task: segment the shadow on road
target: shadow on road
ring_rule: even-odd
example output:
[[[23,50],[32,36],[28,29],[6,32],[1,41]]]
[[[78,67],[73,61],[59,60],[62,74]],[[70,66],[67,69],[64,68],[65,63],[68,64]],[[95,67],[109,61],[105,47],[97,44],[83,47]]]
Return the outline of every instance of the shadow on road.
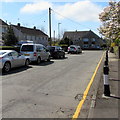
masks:
[[[45,66],[50,65],[54,63],[54,61],[48,61],[50,62],[46,61],[45,62],[41,62],[39,66]]]
[[[63,58],[52,58],[52,60],[64,60],[69,58],[67,57]]]
[[[6,72],[0,72],[0,77],[2,74],[2,76],[10,74],[12,74],[25,71],[26,70],[32,68],[32,66],[27,66],[29,67],[21,66],[23,67],[12,68],[9,72],[5,73]]]
[[[114,96],[110,95],[111,98],[120,99],[120,97],[116,96]]]
[[[81,55],[85,53],[83,52],[78,54],[76,53],[69,53],[69,55]]]
[[[37,62],[32,62],[31,65],[37,66],[45,66],[50,65],[54,63],[54,61],[40,61],[42,62],[38,65],[35,63]]]

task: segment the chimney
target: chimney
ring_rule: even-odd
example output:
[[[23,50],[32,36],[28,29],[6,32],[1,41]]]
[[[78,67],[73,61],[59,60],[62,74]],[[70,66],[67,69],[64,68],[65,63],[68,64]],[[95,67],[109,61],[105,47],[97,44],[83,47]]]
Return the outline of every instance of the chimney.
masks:
[[[20,27],[20,23],[19,23],[16,25]]]
[[[34,29],[36,29],[36,26],[34,26]]]

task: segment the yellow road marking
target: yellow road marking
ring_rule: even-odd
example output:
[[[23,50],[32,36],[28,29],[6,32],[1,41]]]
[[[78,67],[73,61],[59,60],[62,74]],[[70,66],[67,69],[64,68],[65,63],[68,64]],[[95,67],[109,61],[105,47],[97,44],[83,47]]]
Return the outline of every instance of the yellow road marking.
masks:
[[[75,120],[79,117],[82,106],[85,101],[90,88],[93,82],[99,67],[101,63],[104,56],[105,52],[104,52],[97,66],[91,79],[85,91],[84,92],[82,99],[79,103],[75,112],[73,116],[72,115],[72,120]]]

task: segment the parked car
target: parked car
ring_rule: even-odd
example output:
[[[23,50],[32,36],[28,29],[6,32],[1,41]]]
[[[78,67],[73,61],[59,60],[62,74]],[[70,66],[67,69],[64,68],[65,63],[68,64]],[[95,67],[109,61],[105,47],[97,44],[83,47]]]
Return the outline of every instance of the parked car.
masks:
[[[49,46],[46,48],[50,51],[51,57],[56,58],[65,58],[65,51],[59,46]]]
[[[10,70],[10,69],[16,67],[23,66],[25,66],[23,65],[28,66],[30,62],[29,58],[26,58],[24,55],[20,54],[17,52],[13,50],[0,50],[0,68],[5,72],[11,71]]]
[[[20,50],[20,52],[29,58],[31,62],[35,62],[34,61],[38,63],[36,64],[40,64],[41,61],[44,60],[50,61],[50,53],[46,48],[45,46],[41,44],[27,43],[26,44],[22,44]]]
[[[70,45],[68,48],[68,54],[71,53],[78,53],[76,54],[81,53],[82,53],[82,50],[80,46],[74,45]]]

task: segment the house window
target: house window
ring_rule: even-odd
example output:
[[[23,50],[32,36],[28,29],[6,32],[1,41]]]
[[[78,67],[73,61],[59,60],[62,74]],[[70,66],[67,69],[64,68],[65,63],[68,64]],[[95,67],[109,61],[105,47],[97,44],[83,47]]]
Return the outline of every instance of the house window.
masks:
[[[84,44],[88,44],[88,42],[84,42]]]
[[[88,42],[90,40],[87,38],[83,38],[84,43],[85,42]]]
[[[30,40],[31,38],[31,36],[29,35],[27,35],[27,40]]]
[[[93,44],[90,46],[93,48],[97,47]]]
[[[91,38],[93,39],[91,40],[95,42],[97,40],[95,38]]]
[[[95,44],[94,40],[93,42],[92,40],[92,44]]]
[[[89,45],[85,44],[87,45],[83,45],[84,48],[89,48]]]

